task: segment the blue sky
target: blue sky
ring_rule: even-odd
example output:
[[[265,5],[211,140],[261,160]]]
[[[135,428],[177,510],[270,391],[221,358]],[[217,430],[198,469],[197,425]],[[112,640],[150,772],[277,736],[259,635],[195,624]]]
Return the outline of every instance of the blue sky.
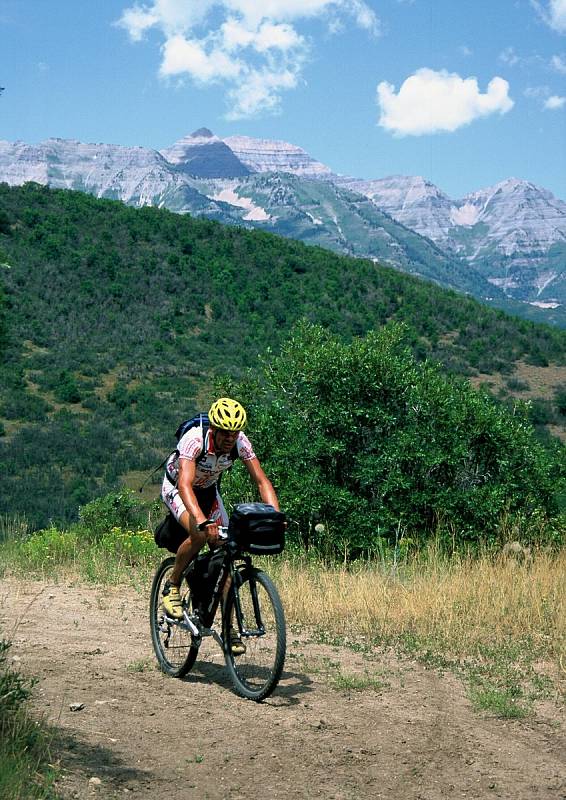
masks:
[[[35,143],[49,137],[163,148],[203,125],[222,137],[236,134],[285,140],[301,146],[338,173],[375,179],[393,174],[422,175],[454,198],[512,176],[531,180],[566,200],[566,0],[217,0],[104,0],[0,0],[0,114],[0,139]]]

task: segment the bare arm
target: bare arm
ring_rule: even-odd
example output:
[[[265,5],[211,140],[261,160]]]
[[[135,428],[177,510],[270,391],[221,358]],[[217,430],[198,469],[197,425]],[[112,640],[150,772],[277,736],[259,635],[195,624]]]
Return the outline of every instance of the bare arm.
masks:
[[[193,483],[196,472],[196,462],[188,459],[179,459],[178,491],[187,510],[197,525],[203,522],[208,518],[203,514],[193,490]]]
[[[271,482],[266,475],[262,468],[258,459],[254,458],[244,462],[248,472],[254,481],[258,489],[261,498],[264,503],[272,505],[279,512],[279,505],[276,493]]]

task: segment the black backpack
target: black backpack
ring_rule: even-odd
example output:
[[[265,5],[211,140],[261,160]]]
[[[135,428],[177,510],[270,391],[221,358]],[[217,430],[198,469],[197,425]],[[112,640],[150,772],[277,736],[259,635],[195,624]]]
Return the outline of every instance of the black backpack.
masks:
[[[189,535],[183,527],[175,518],[171,512],[168,512],[164,520],[156,528],[154,534],[154,540],[158,547],[166,549],[175,554],[179,547]]]

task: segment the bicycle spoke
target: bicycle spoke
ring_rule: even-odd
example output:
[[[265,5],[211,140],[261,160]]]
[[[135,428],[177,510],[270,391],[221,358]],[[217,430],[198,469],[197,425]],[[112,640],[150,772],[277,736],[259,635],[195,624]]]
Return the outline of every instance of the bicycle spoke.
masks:
[[[233,593],[226,607],[227,616],[225,628],[228,639],[237,632],[246,648],[245,653],[237,655],[233,653],[228,643],[226,653],[227,664],[237,691],[248,699],[261,700],[268,696],[274,689],[282,672],[285,654],[285,623],[281,602],[274,585],[265,573],[254,569],[251,579],[246,579],[238,589],[239,604],[241,609],[241,619],[238,619],[237,604]]]
[[[161,670],[175,677],[181,677],[187,673],[193,665],[198,651],[199,641],[195,639],[184,623],[172,621],[167,618],[161,604],[163,588],[173,568],[174,559],[170,558],[163,562],[156,573],[152,587],[150,605],[150,623],[153,645]],[[187,595],[188,588],[184,582],[181,592],[182,596]]]

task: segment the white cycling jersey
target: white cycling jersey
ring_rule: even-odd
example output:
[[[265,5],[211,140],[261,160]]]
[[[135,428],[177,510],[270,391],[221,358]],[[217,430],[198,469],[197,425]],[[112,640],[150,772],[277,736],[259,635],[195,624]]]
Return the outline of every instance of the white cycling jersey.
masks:
[[[183,459],[196,461],[196,470],[193,488],[205,489],[215,484],[222,473],[233,465],[232,453],[217,455],[214,450],[212,433],[209,428],[203,443],[203,427],[195,427],[188,430],[178,442],[177,451],[170,456],[166,463],[166,480],[175,485],[178,478],[179,460]],[[248,461],[256,457],[251,444],[246,435],[240,430],[235,446],[240,459]],[[203,456],[199,458],[202,452]]]

